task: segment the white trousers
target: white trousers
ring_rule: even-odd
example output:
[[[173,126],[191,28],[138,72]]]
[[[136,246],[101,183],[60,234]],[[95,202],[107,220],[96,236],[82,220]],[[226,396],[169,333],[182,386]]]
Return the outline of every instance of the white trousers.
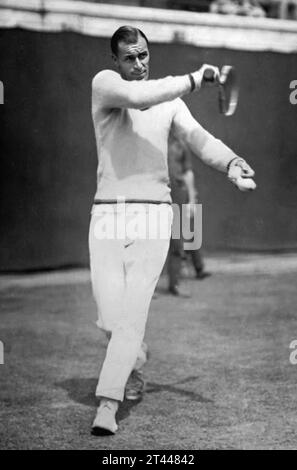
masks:
[[[145,327],[150,304],[158,280],[165,262],[169,246],[172,220],[172,207],[167,204],[100,204],[93,207],[90,225],[89,241],[91,277],[94,297],[98,308],[98,320],[97,325],[102,329],[111,334],[104,361],[102,366],[96,391],[96,396],[123,401],[125,386],[129,376],[141,355],[141,347],[145,332]]]

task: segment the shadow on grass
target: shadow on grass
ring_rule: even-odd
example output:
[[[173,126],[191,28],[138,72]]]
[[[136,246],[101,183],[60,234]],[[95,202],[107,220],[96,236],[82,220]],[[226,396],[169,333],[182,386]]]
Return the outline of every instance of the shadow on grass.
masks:
[[[94,394],[97,384],[97,378],[82,378],[74,377],[55,384],[67,391],[70,399],[76,402],[93,408],[98,406],[98,400]],[[192,391],[180,387],[181,385],[198,380],[198,376],[191,376],[172,383],[167,383],[163,384],[148,382],[146,386],[146,394],[167,392],[180,395],[188,398],[195,402],[204,403],[209,403],[214,401]],[[142,399],[133,401],[129,400],[123,401],[118,413],[118,420],[120,421],[128,417],[132,408],[138,405]]]
[[[97,404],[97,400],[94,394],[97,384],[97,378],[85,378],[73,377],[73,378],[58,382],[55,385],[67,391],[70,399],[78,403],[91,407],[95,407]]]
[[[176,382],[164,384],[159,384],[148,382],[146,388],[146,393],[153,393],[168,392],[176,394],[190,398],[193,401],[201,403],[212,403],[213,400],[206,398],[201,395],[189,390],[186,390],[182,388],[178,388],[177,386],[193,381],[195,381],[200,377],[196,376],[191,376]]]
[[[92,408],[96,408],[98,406],[99,402],[94,393],[97,385],[98,379],[96,378],[83,378],[73,377],[73,378],[62,381],[55,384],[57,386],[62,388],[67,391],[70,399],[76,402]],[[139,404],[143,400],[139,399],[140,400],[131,401],[125,400],[121,405],[117,414],[117,420],[121,421],[125,419],[129,416],[131,409]]]

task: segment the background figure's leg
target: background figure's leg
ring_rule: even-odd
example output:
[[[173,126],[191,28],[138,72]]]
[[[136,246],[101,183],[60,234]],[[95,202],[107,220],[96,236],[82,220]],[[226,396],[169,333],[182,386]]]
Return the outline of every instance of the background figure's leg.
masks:
[[[189,250],[188,252],[191,257],[192,263],[196,272],[196,274],[198,274],[203,271],[204,267],[204,265],[203,260],[201,255],[200,250],[196,249],[194,250]]]
[[[173,289],[178,286],[180,278],[181,271],[181,267],[183,256],[183,245],[181,239],[175,239],[171,238],[170,243],[168,257],[167,262],[167,266],[169,281],[169,289]]]
[[[179,295],[178,287],[181,275],[182,261],[185,257],[183,242],[183,235],[182,224],[183,220],[182,215],[183,206],[187,201],[187,195],[184,190],[176,186],[172,187],[173,209],[173,214],[172,237],[171,237],[167,264],[169,291],[175,295]]]
[[[201,253],[201,249],[194,249],[192,250],[186,250],[185,253],[189,256],[191,257],[192,264],[195,270],[196,278],[201,280],[211,275],[212,274],[208,272],[203,268],[205,268],[202,254]],[[190,224],[191,231],[193,234],[195,229],[194,222],[194,217],[191,217]],[[193,244],[194,240],[194,236],[191,241]]]

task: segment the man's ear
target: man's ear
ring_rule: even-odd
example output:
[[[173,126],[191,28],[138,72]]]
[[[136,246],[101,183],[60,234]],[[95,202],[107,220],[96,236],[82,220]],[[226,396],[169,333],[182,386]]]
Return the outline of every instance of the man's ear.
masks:
[[[117,57],[113,52],[111,56],[113,61],[116,66],[118,66],[118,58]]]

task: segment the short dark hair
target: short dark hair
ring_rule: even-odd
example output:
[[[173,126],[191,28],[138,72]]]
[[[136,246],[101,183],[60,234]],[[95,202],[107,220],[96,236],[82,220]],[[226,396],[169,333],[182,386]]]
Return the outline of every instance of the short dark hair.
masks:
[[[112,53],[117,56],[118,50],[118,46],[119,42],[123,42],[127,44],[133,44],[137,42],[138,40],[139,35],[143,37],[146,41],[147,45],[149,45],[149,41],[145,35],[140,29],[132,27],[133,26],[123,26],[119,28],[118,28],[113,35],[110,42]]]

